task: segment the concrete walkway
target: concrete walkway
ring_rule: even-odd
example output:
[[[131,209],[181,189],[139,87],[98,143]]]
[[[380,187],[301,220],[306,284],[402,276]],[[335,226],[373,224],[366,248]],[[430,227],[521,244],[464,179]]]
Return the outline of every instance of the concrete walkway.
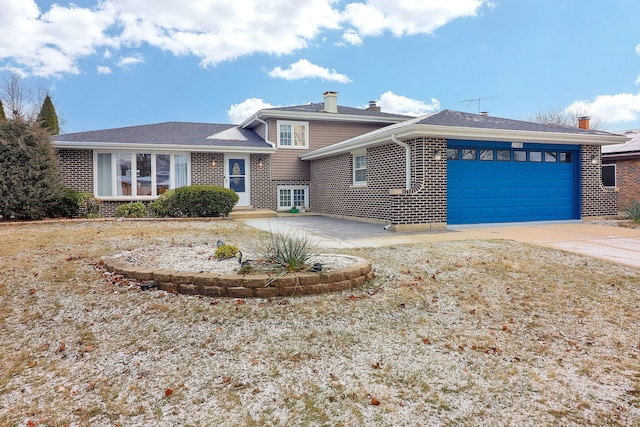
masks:
[[[386,246],[405,244],[459,240],[494,239],[507,239],[586,255],[640,268],[640,230],[578,222],[574,221],[554,223],[533,223],[509,225],[465,226],[456,227],[440,232],[392,232],[384,230],[382,225],[317,216],[293,216],[272,218],[243,220],[246,224],[267,231],[296,233],[309,236],[320,248],[349,248]]]

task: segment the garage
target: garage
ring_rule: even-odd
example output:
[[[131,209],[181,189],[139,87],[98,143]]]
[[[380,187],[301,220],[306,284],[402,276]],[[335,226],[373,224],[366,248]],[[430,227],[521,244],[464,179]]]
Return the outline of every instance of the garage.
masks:
[[[532,144],[449,140],[447,146],[447,224],[471,224],[580,219],[580,192],[579,171],[580,149],[578,145]]]

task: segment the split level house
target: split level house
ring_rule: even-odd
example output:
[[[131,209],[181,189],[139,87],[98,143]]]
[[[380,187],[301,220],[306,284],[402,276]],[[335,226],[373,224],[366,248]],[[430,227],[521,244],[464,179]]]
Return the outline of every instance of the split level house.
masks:
[[[626,142],[626,136],[588,129],[588,119],[582,120],[579,127],[542,124],[446,110],[416,117],[385,113],[372,101],[366,109],[338,106],[337,92],[325,92],[323,102],[294,106],[262,109],[238,125],[172,122],[57,135],[54,139],[66,186],[94,194],[101,201],[102,216],[113,215],[118,204],[134,201],[151,201],[168,189],[194,184],[213,184],[233,189],[239,196],[238,206],[284,211],[301,206],[315,213],[382,223],[394,230],[443,230],[450,224],[470,224],[579,219],[617,214],[619,193],[602,185],[601,177],[601,146]]]

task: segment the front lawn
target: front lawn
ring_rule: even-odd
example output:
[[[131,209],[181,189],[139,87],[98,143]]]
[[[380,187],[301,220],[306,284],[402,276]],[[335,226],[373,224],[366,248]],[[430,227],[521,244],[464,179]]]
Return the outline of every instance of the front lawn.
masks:
[[[640,425],[640,270],[595,259],[508,241],[450,242],[339,251],[372,259],[378,277],[364,288],[324,296],[263,300],[212,299],[141,290],[136,284],[112,276],[99,269],[100,257],[152,244],[179,245],[210,243],[213,256],[218,238],[235,245],[256,245],[266,234],[232,221],[102,221],[0,225],[0,425],[184,426],[227,426],[486,425],[538,426],[543,425]]]

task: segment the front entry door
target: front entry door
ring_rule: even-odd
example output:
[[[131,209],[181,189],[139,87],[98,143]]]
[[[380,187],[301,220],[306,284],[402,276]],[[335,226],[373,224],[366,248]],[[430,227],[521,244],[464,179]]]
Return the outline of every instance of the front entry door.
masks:
[[[249,159],[249,155],[225,155],[225,187],[233,190],[238,194],[239,198],[237,206],[250,206],[250,190]]]

